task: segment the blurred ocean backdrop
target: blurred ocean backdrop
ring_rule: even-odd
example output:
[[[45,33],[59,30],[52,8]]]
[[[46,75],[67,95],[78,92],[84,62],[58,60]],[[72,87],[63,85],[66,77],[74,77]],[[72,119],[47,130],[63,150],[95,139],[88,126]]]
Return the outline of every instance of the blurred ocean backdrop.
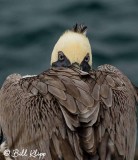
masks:
[[[37,74],[49,68],[50,66],[50,56],[53,48],[60,35],[67,29],[72,27],[76,22],[86,24],[88,27],[88,36],[92,45],[93,57],[93,67],[95,68],[99,65],[107,63],[111,64],[117,67],[121,70],[138,86],[138,0],[58,0],[0,0],[0,86],[8,75],[14,73],[19,73],[23,75],[30,74]]]

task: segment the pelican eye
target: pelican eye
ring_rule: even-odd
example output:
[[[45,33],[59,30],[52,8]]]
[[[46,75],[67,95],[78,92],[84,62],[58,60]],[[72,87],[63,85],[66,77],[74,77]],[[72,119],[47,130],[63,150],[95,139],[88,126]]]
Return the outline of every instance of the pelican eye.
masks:
[[[64,53],[61,51],[59,51],[58,54],[58,59],[59,61],[63,61],[65,58]]]
[[[86,55],[84,60],[86,61],[84,62],[89,62],[90,58],[89,54]]]

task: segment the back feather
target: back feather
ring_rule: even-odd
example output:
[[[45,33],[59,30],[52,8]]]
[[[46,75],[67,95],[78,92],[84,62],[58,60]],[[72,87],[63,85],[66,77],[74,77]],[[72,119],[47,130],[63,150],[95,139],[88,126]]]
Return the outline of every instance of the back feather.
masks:
[[[134,87],[136,91],[136,98],[138,104],[138,87],[134,86]]]

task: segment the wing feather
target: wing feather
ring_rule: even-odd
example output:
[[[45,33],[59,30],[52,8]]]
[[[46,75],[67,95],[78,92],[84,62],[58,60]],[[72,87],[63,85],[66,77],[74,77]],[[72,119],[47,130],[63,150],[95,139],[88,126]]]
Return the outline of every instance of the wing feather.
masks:
[[[106,160],[106,158],[112,159],[112,157],[122,160],[125,158],[127,160],[132,160],[134,155],[136,136],[136,124],[135,101],[136,92],[130,81],[116,68],[108,65],[104,65],[99,67],[97,71],[92,71],[88,74],[77,69],[53,68],[37,76],[24,78],[19,75],[13,75],[7,78],[0,92],[0,119],[4,132],[8,138],[8,142],[9,146],[16,146],[22,148],[24,145],[33,150],[36,146],[41,152],[46,152],[49,160],[55,159],[74,160],[80,160],[92,158],[98,160],[98,156],[102,160]],[[13,145],[15,139],[18,133],[22,133],[17,141],[15,145]]]
[[[42,78],[35,77],[19,78],[12,76],[12,81],[11,83],[9,76],[8,79],[9,82],[5,81],[0,93],[1,94],[0,103],[1,105],[0,110],[2,114],[0,120],[9,145],[11,150],[15,147],[21,150],[24,146],[29,150],[27,151],[38,149],[39,152],[46,152],[46,156],[45,159],[53,160],[55,156],[60,159],[71,160],[78,159],[82,159],[82,152],[81,148],[75,149],[76,145],[78,148],[79,141],[77,142],[73,140],[68,141],[68,137],[67,133],[69,124],[73,126],[71,129],[72,130],[79,125],[79,121],[77,120],[77,116],[70,115],[73,113],[77,113],[77,109],[75,109],[76,104],[74,99],[70,95],[65,92],[65,86],[63,89],[64,84],[61,80],[56,78],[51,82],[50,76],[46,74],[39,76]],[[21,133],[18,140],[17,138],[16,144],[14,144],[16,138],[21,129]],[[66,150],[70,151],[70,156],[65,155]],[[70,113],[63,111],[65,107]],[[72,149],[71,143],[76,143]],[[78,136],[74,131],[73,136]],[[64,148],[60,147],[64,144]],[[22,157],[19,158],[22,159]]]
[[[136,92],[133,86],[127,77],[122,74],[118,69],[112,66],[108,65],[102,65],[104,66],[100,66],[98,70],[90,73],[94,76],[93,81],[95,81],[95,86],[93,87],[93,91],[92,95],[96,101],[100,101],[100,109],[98,112],[97,119],[96,123],[91,125],[95,128],[95,124],[98,129],[96,133],[95,139],[98,139],[99,143],[99,157],[104,160],[108,157],[112,158],[114,157],[117,159],[124,159],[129,160],[134,159],[135,146],[136,140],[136,115],[135,100],[136,96],[135,92]],[[102,153],[104,149],[105,153]]]

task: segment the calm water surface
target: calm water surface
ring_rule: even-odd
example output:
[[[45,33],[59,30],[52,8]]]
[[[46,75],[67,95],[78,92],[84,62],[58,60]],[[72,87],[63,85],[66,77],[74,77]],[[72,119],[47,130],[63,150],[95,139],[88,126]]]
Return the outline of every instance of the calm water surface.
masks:
[[[71,28],[73,24],[77,22],[86,24],[88,27],[88,36],[92,45],[93,57],[93,67],[96,67],[102,64],[109,63],[116,66],[120,69],[138,86],[138,0],[65,0],[67,1],[61,0],[60,1],[54,0],[0,0],[0,83],[1,85],[7,76],[12,73],[19,73],[23,75],[28,74],[37,74],[49,68],[50,56],[54,45],[60,36],[66,29]]]

